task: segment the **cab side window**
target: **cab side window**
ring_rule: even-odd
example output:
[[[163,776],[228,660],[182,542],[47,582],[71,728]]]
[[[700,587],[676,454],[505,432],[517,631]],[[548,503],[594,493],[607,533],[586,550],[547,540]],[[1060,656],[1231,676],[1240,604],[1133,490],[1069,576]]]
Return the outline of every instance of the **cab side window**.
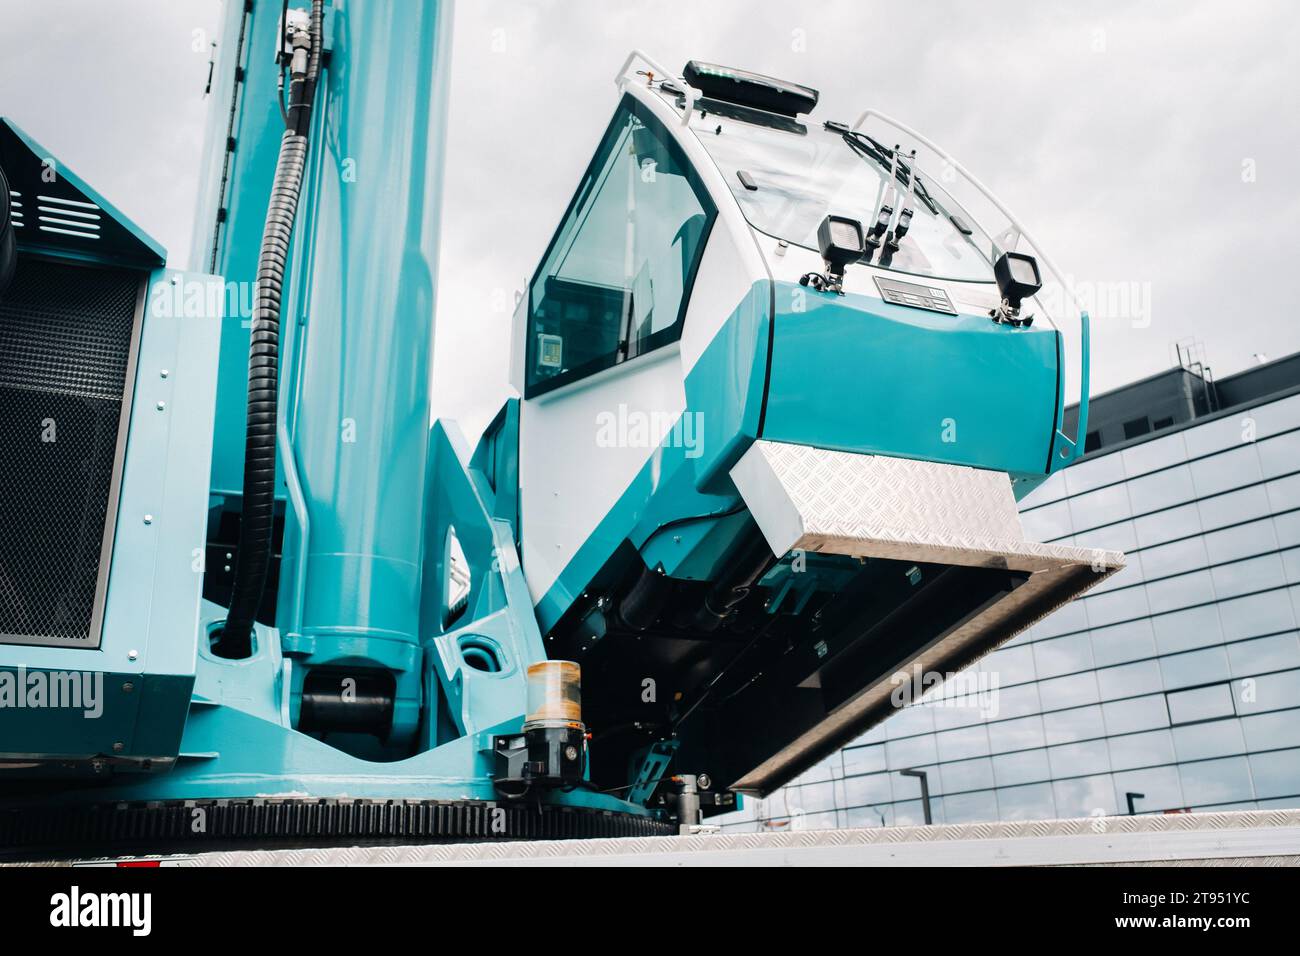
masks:
[[[526,397],[532,397],[678,340],[689,292],[716,210],[678,145],[646,107],[626,96],[604,137],[529,288]]]

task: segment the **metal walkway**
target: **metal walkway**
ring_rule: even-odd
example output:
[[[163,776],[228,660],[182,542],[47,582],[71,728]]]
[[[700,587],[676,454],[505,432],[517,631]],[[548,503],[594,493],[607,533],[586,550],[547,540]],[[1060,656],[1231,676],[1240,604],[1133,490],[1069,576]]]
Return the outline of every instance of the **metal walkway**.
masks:
[[[197,866],[375,866],[554,865],[577,866],[709,866],[854,865],[904,866],[1195,865],[1300,866],[1300,809],[1231,812],[839,830],[809,830],[778,833],[702,833],[686,836],[583,840],[215,852],[162,858],[165,864]]]

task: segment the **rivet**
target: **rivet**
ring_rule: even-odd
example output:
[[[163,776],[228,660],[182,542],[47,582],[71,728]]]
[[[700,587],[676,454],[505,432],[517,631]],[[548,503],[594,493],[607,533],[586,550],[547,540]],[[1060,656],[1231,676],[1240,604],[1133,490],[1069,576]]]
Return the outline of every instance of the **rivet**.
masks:
[[[152,524],[153,520],[153,516],[150,514],[146,514],[143,518],[144,524],[148,525]]]
[[[138,657],[138,650],[134,649],[130,649],[128,653],[128,659],[132,661],[136,660]]]
[[[112,749],[116,752],[121,752],[125,749],[124,747],[124,743],[119,741],[114,743]]]
[[[168,378],[169,372],[167,369],[160,369],[160,377],[164,379]]]
[[[157,410],[162,411],[165,409],[165,402],[161,400],[156,403]]]
[[[122,685],[122,689],[124,693],[130,693],[134,690],[134,686],[132,682],[126,682]]]

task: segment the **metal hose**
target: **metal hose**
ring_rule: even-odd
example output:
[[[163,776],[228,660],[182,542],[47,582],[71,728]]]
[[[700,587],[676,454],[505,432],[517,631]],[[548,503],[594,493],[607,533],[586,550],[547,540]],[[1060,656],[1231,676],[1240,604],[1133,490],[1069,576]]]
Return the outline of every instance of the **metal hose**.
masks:
[[[237,659],[248,657],[252,651],[251,633],[266,586],[273,546],[278,408],[279,331],[284,277],[302,183],[308,144],[306,131],[319,68],[323,0],[313,0],[311,20],[311,52],[305,78],[295,75],[290,113],[291,122],[282,139],[260,248],[250,342],[242,514],[233,588],[227,618],[214,650],[223,657]]]

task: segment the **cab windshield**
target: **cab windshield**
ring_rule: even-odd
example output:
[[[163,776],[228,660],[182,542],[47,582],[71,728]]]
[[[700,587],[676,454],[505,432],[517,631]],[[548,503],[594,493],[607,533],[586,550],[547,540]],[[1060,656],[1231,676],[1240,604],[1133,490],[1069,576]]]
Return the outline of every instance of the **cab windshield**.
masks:
[[[870,229],[882,200],[893,207],[895,225],[907,191],[907,175],[897,173],[897,196],[889,187],[889,148],[860,136],[817,125],[782,121],[772,126],[710,112],[706,100],[689,125],[725,177],[749,224],[760,231],[788,243],[818,251],[817,228],[827,214],[854,218]],[[911,225],[887,268],[894,271],[960,281],[993,282],[991,240],[941,187],[942,170],[931,176],[922,168],[910,206],[913,210]]]

